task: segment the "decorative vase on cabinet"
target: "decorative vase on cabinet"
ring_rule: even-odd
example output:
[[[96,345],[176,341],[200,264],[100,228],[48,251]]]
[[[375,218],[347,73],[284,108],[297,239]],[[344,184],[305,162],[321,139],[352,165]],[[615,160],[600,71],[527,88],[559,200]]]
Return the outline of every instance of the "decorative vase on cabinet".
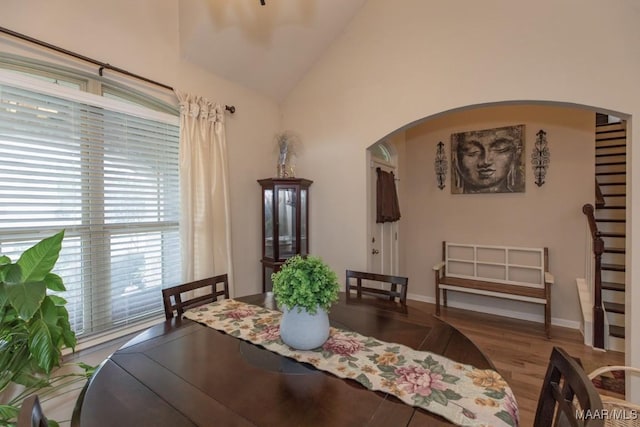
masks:
[[[272,291],[271,273],[277,272],[287,259],[297,254],[308,255],[309,245],[308,227],[309,221],[308,209],[309,188],[313,181],[301,178],[267,178],[258,181],[262,189],[262,257],[261,261],[263,281],[262,288],[263,292]]]

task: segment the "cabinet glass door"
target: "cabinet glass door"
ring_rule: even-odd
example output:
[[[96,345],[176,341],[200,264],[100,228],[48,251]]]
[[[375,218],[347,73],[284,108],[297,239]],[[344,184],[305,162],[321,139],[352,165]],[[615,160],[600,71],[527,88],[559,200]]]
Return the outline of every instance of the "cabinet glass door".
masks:
[[[308,254],[307,221],[307,189],[301,189],[300,196],[300,213],[301,217],[300,222],[300,229],[301,233],[300,244],[300,252],[303,256]]]
[[[285,259],[297,254],[296,233],[296,190],[293,188],[281,188],[277,190],[278,192],[278,227],[279,259]]]
[[[265,189],[263,193],[264,197],[263,203],[264,215],[264,256],[270,258],[274,258],[273,229],[273,190],[269,189]]]

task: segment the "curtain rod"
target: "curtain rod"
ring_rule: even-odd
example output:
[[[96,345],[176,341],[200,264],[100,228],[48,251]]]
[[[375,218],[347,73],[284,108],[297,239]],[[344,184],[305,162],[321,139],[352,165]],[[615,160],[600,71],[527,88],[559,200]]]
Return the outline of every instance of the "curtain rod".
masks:
[[[136,79],[173,91],[174,89],[170,86],[164,84],[133,73],[118,67],[113,66],[107,63],[102,62],[74,52],[51,44],[34,38],[14,31],[0,26],[0,32],[3,33],[8,34],[15,37],[53,50],[99,66],[98,74],[103,77],[103,70],[106,69],[117,72]],[[229,111],[231,114],[235,113],[235,106],[225,105],[225,110]]]

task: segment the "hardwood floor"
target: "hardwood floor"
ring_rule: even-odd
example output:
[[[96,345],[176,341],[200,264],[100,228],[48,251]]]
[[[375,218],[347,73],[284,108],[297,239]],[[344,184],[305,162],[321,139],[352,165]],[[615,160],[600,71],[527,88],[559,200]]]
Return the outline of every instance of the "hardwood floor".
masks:
[[[581,333],[577,330],[552,325],[551,340],[545,337],[543,324],[518,320],[452,308],[441,308],[441,318],[457,328],[472,340],[493,362],[497,369],[513,389],[519,406],[521,426],[525,427],[533,424],[538,399],[550,354],[553,347],[558,346],[566,350],[571,356],[579,358],[588,373],[597,367],[609,365],[624,365],[624,353],[596,351],[584,345]]]
[[[543,324],[517,320],[452,308],[442,308],[441,318],[456,327],[471,339],[492,361],[503,377],[508,381],[514,392],[520,409],[521,426],[526,427],[533,425],[536,406],[552,346],[560,346],[573,356],[579,358],[588,372],[596,367],[607,365],[624,365],[624,353],[596,351],[584,345],[582,337],[579,331],[562,327],[552,326],[552,339],[546,339]],[[46,415],[57,420],[69,420],[79,391],[79,389],[66,394],[61,398],[52,399],[44,404]],[[92,364],[98,364],[129,339],[123,339],[80,352],[74,361],[82,361]],[[435,314],[435,305],[410,300],[407,305]],[[61,425],[69,426],[68,421]]]

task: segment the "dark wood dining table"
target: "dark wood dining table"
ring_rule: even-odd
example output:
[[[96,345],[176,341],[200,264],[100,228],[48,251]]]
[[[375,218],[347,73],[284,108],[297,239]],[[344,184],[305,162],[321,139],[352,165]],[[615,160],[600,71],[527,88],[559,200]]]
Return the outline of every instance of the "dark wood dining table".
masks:
[[[193,321],[175,318],[144,331],[109,357],[92,378],[78,407],[81,427],[130,426],[176,427],[191,426],[452,426],[449,421],[425,410],[413,407],[386,393],[370,391],[353,380],[343,379],[292,360]],[[429,351],[478,368],[495,368],[479,348],[458,330],[437,318],[427,310],[410,304],[406,307],[387,300],[349,297],[342,293],[338,302],[331,307],[330,321],[333,326],[351,330],[385,341],[403,344],[421,351]],[[268,293],[236,298],[248,303],[275,309],[273,297]]]

